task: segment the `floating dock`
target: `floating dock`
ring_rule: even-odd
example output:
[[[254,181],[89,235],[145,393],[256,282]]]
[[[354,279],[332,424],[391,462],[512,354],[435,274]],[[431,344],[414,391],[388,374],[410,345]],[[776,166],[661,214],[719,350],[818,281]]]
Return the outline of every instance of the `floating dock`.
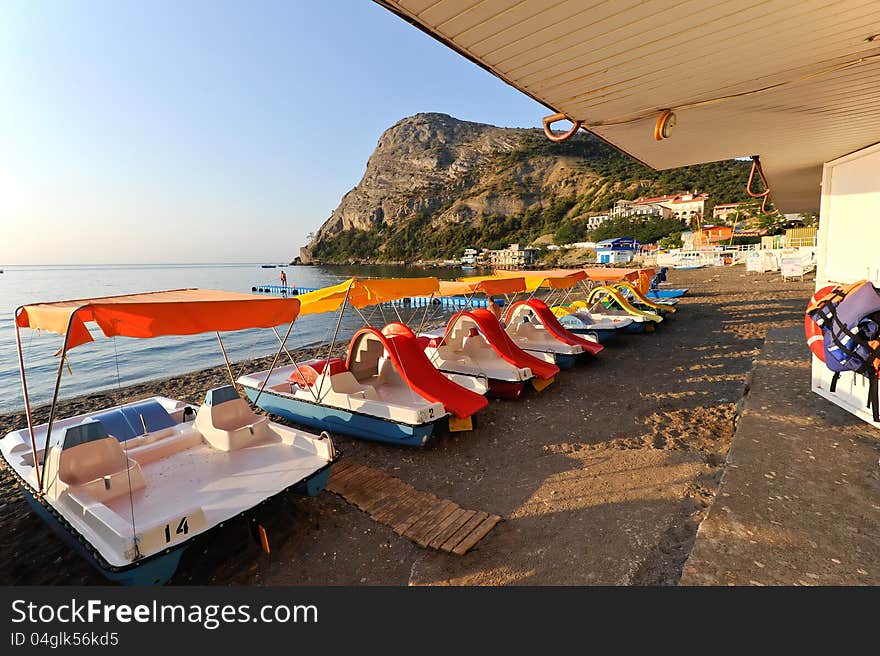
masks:
[[[386,305],[393,305],[401,307],[425,307],[431,305],[454,309],[473,308],[486,308],[488,304],[486,297],[475,297],[467,298],[463,296],[439,297],[420,296],[418,297],[409,297],[382,304]],[[285,296],[295,296],[315,291],[317,288],[294,286],[270,285],[253,285],[251,292]],[[496,304],[503,306],[505,301],[498,299]]]

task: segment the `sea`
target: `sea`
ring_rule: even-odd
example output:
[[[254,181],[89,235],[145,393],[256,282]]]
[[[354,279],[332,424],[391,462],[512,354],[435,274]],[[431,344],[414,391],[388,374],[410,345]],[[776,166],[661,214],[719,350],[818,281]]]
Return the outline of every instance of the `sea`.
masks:
[[[318,288],[338,283],[352,276],[371,277],[407,277],[430,276],[451,279],[464,274],[457,268],[418,268],[387,266],[295,266],[264,268],[261,263],[244,264],[223,264],[0,266],[0,376],[0,414],[24,408],[14,327],[14,311],[18,306],[34,303],[193,287],[248,292],[260,286],[280,284],[280,272],[286,272],[288,286]],[[224,359],[215,334],[158,337],[150,339],[106,338],[94,324],[89,326],[95,341],[71,350],[62,376],[59,397],[65,398],[194,371],[222,364]],[[21,335],[31,406],[50,402],[59,363],[55,354],[62,346],[63,336],[23,328]],[[289,349],[306,348],[317,357],[324,353],[337,328],[337,313],[303,316],[293,323],[288,344]],[[373,326],[400,319],[419,324],[424,318],[439,320],[445,310],[436,307],[407,310],[385,307],[364,310],[365,318],[350,310],[343,314],[338,340],[346,340],[368,320]],[[223,342],[232,363],[276,353],[279,339],[268,329],[222,333]],[[234,373],[238,376],[244,369],[236,366]],[[279,326],[282,337],[288,326]]]

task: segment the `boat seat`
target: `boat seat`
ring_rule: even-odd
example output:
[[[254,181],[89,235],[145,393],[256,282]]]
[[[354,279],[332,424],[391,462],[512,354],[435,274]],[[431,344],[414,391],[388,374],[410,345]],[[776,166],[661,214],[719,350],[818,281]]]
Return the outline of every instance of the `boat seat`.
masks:
[[[145,431],[150,433],[174,427],[177,423],[159,402],[154,400],[150,400],[124,406],[93,415],[93,418],[103,424],[109,433],[121,441],[126,441],[133,438],[144,435]]]
[[[170,455],[183,451],[197,445],[202,442],[202,435],[192,427],[182,427],[178,430],[168,429],[149,435],[147,439],[134,446],[130,446],[126,449],[129,456],[135,458],[139,463],[144,464],[159,460]]]
[[[378,363],[384,352],[384,346],[379,340],[370,335],[363,335],[358,343],[355,357],[351,358],[349,362],[349,370],[358,381],[364,380],[378,374]]]
[[[268,418],[256,414],[245,400],[241,398],[235,388],[230,385],[208,391],[204,402],[197,412],[194,426],[211,446],[223,451],[231,451],[245,448],[270,437],[272,433]]]
[[[105,501],[142,488],[146,485],[140,465],[137,461],[127,457],[120,442],[115,437],[106,437],[64,448],[59,456],[58,473],[59,479],[77,493],[85,493],[100,501]]]
[[[532,340],[539,339],[538,329],[528,319],[515,324],[515,332],[517,336]]]
[[[380,400],[378,393],[372,385],[366,384],[359,382],[351,372],[345,371],[332,376],[330,379],[331,387],[334,392],[351,397],[360,398],[371,400]]]

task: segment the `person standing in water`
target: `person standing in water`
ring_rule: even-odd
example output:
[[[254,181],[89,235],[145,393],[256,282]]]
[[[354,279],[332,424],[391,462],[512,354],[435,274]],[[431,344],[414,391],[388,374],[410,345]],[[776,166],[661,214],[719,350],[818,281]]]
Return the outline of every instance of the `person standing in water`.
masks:
[[[286,288],[287,286],[287,279],[286,272],[282,269],[280,276],[281,285]]]

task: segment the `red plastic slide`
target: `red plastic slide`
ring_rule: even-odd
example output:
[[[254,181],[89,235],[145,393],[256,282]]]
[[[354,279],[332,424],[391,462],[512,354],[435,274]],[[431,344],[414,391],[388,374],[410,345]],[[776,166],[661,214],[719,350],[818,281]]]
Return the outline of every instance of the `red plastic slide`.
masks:
[[[463,311],[456,314],[450,319],[447,330],[451,330],[456,321],[463,316],[469,317],[476,323],[480,331],[495,352],[504,360],[520,368],[528,367],[536,377],[542,380],[550,380],[559,373],[559,369],[556,365],[540,359],[528,353],[517,346],[502,327],[498,320],[489,310],[481,308],[468,311]]]
[[[469,417],[488,406],[488,400],[484,397],[460,386],[450,380],[433,366],[412,331],[403,324],[395,322],[389,324],[381,331],[371,327],[362,328],[355,334],[350,343],[346,365],[350,368],[357,343],[366,334],[372,335],[382,343],[396,370],[407,384],[421,396],[433,402],[442,403],[447,411],[461,419]]]
[[[512,303],[504,315],[508,320],[517,306],[525,304],[531,309],[543,327],[558,340],[569,345],[582,347],[583,351],[595,356],[605,348],[596,342],[585,339],[565,329],[549,307],[542,301],[536,298]]]

